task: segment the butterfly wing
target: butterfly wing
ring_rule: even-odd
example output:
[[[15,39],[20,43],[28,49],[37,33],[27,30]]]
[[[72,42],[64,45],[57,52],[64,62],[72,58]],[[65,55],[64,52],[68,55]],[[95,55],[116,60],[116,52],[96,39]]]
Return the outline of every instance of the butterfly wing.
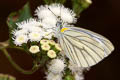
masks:
[[[62,35],[60,39],[59,37],[60,41],[60,43],[66,55],[72,62],[76,64],[80,67],[89,67],[98,63],[99,62],[111,53],[114,49],[114,48],[112,44],[109,40],[102,36],[94,32],[81,28],[73,27],[69,27],[69,29],[65,31],[60,35]]]

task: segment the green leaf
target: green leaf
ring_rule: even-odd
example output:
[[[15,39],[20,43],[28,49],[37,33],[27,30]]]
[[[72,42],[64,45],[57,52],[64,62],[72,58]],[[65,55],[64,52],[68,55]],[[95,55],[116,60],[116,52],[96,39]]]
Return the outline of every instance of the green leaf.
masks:
[[[60,3],[63,4],[67,1],[65,0],[55,0],[56,3]]]
[[[65,71],[65,75],[71,75],[72,74],[70,69],[68,67]]]
[[[53,0],[42,0],[46,3],[44,4],[49,4],[53,3]]]
[[[43,0],[45,3],[46,4],[59,3],[63,4],[67,1],[65,0]]]
[[[16,26],[17,28],[16,23],[19,22],[23,21],[32,17],[32,16],[29,3],[26,3],[23,8],[16,12],[12,12],[8,17],[7,23],[10,30],[10,31],[16,28]]]
[[[65,79],[63,80],[75,80],[73,75],[69,75],[65,76]]]
[[[77,15],[79,18],[80,13],[90,6],[91,3],[93,3],[87,0],[71,0],[73,5],[73,10]]]
[[[39,62],[41,66],[45,66],[46,62],[50,60],[49,58],[46,54],[42,54],[41,57],[41,59],[39,59]],[[38,56],[38,58],[39,58],[39,57]]]

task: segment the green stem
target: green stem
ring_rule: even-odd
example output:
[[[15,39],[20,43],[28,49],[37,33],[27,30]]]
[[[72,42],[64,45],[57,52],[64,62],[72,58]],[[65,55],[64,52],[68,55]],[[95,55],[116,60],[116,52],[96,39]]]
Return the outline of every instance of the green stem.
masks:
[[[8,52],[5,48],[0,49],[2,50],[5,55],[8,59],[10,63],[11,63],[14,68],[16,68],[16,70],[17,70],[24,74],[31,74],[35,72],[37,70],[38,70],[39,67],[36,65],[35,64],[31,70],[25,70],[18,66],[12,59]]]
[[[0,49],[5,48],[9,46],[8,40],[4,42],[0,42]]]

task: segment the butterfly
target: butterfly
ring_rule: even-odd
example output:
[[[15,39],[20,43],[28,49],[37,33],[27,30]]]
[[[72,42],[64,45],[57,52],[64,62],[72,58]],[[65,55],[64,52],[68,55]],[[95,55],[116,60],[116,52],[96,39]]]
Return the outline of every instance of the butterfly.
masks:
[[[54,14],[50,8],[47,8],[58,18],[58,22],[57,20],[56,25],[57,27],[55,28],[57,37],[58,38],[58,42],[59,42],[66,56],[75,64],[79,67],[88,67],[92,66],[96,64],[102,60],[110,54],[114,49],[114,47],[112,43],[106,38],[101,35],[86,29],[76,27],[72,26],[63,26],[63,24],[62,19]]]

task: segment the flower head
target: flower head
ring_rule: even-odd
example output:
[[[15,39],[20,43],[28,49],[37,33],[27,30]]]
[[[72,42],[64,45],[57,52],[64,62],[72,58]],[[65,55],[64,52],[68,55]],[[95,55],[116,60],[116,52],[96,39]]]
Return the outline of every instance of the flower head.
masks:
[[[26,21],[24,21],[20,23],[16,23],[16,25],[17,25],[19,29],[24,29],[28,30],[32,27],[37,27],[41,26],[41,22],[37,21],[35,20],[37,19],[33,19],[31,18]]]
[[[47,17],[48,18],[44,18],[42,21],[42,23],[46,24],[50,24],[46,26],[45,27],[51,28],[56,26],[56,22],[57,22],[56,18],[51,17]]]
[[[60,51],[62,50],[60,46],[60,44],[55,44],[55,48]]]
[[[50,50],[47,52],[47,56],[51,58],[55,58],[57,56],[55,51],[54,50]]]
[[[78,72],[82,73],[85,68],[78,67],[77,65],[70,61],[69,62],[68,68],[74,73],[74,72]]]
[[[27,43],[28,39],[27,35],[18,35],[20,36],[15,36],[17,37],[12,39],[16,40],[14,42],[15,44],[20,46],[24,43]]]
[[[48,73],[46,77],[47,79],[48,80],[62,80],[62,74],[58,74]]]
[[[64,71],[64,70],[66,66],[64,61],[60,59],[53,59],[50,63],[49,67],[48,65],[48,70],[54,73],[54,74],[58,74]]]
[[[74,73],[75,80],[84,80],[84,76],[82,74]]]
[[[49,49],[50,51],[50,45],[48,44],[44,44],[41,46],[42,50],[48,51]]]
[[[42,39],[40,42],[40,44],[49,44],[49,40]]]
[[[36,45],[32,46],[31,46],[29,50],[30,52],[34,54],[40,52],[40,50],[38,46]]]
[[[75,19],[76,14],[71,10],[67,8],[66,9],[63,5],[59,4],[54,3],[56,4],[42,6],[38,7],[38,8],[35,12],[38,17],[38,18],[42,19],[49,18],[49,17],[55,20],[57,20],[57,17],[60,16],[63,22],[71,23],[75,23],[76,21],[76,17]]]
[[[51,37],[55,35],[51,32],[49,31],[48,31],[49,32],[44,32],[44,38],[51,39],[53,38]]]
[[[54,45],[56,44],[55,41],[51,40],[49,40],[49,44]]]
[[[56,17],[52,14],[54,13],[50,13],[52,12],[47,8],[50,6],[46,5],[45,6],[41,5],[43,6],[38,7],[36,11],[35,10],[35,15],[39,16],[38,17],[38,18],[43,19],[47,17]]]
[[[92,0],[87,0],[85,1],[91,4],[92,2]]]
[[[32,26],[28,28],[29,32],[36,32],[43,33],[43,31],[41,27],[36,27]]]
[[[42,30],[43,28],[43,24],[41,22],[31,18],[29,20],[21,22],[22,23],[16,23],[18,27],[17,29],[12,32],[12,34],[13,34],[15,38],[12,39],[14,39],[14,43],[17,45],[20,45],[24,43],[27,43],[28,40],[33,41],[40,41],[43,36],[44,36],[44,32],[46,31]],[[45,27],[45,24],[44,25]]]
[[[29,37],[30,41],[40,41],[42,37],[41,35],[42,34],[37,32],[33,32],[29,34]]]
[[[63,21],[64,22],[71,23],[75,23],[76,21],[76,17],[75,19],[76,14],[71,10],[67,8],[66,8],[61,4],[55,4],[57,3],[50,5],[49,7],[50,9],[55,15],[60,16]]]
[[[11,33],[15,36],[24,35],[26,35],[28,34],[28,31],[25,29],[20,29],[22,30],[15,30]]]

